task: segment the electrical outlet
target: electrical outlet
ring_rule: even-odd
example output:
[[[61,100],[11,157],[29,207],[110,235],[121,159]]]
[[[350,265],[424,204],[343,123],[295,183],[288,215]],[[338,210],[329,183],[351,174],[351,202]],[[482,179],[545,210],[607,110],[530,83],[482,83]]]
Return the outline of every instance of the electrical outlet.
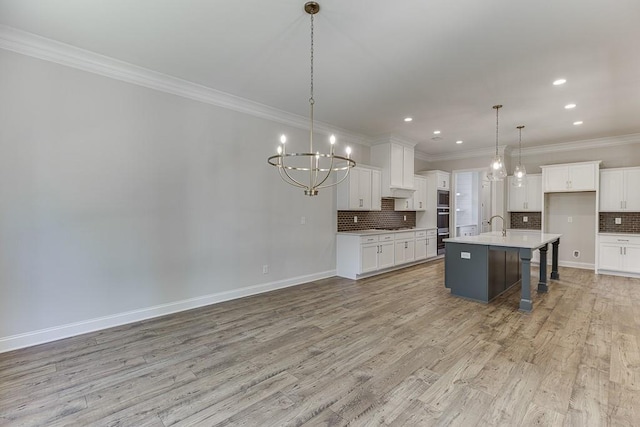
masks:
[[[404,221],[408,220],[407,219],[407,217],[405,214],[404,216]]]
[[[622,222],[621,218],[615,218],[615,224],[617,225],[621,225],[622,223]]]
[[[570,215],[568,218],[568,223],[572,223],[573,221],[573,219]]]
[[[528,216],[524,216],[523,218],[523,222],[526,223],[528,222]]]
[[[357,223],[358,221],[358,217],[356,216],[354,216],[354,223]]]
[[[300,221],[301,225],[305,225],[306,223],[306,217],[304,216],[302,216]]]
[[[263,265],[263,271],[262,269],[263,274],[268,274],[269,272],[269,265]]]

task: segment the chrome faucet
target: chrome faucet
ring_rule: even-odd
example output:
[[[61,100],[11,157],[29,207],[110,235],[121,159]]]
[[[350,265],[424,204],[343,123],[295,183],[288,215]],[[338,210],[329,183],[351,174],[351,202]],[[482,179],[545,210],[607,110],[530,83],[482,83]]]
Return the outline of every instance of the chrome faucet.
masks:
[[[500,218],[502,221],[502,227],[503,225],[502,232],[502,236],[505,237],[506,237],[505,221],[503,217],[499,215],[493,215],[487,222],[492,228],[492,220],[495,218]]]

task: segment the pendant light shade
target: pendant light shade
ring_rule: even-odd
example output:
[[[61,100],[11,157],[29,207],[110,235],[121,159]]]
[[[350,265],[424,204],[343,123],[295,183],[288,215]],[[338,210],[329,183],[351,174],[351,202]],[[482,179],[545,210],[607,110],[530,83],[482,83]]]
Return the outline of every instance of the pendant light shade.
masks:
[[[521,125],[516,127],[519,131],[519,149],[518,164],[514,170],[514,177],[513,184],[518,187],[522,187],[524,184],[526,176],[526,170],[524,166],[521,162],[521,151],[522,129],[526,126]]]
[[[507,175],[507,173],[503,158],[499,154],[498,150],[499,134],[499,109],[502,108],[502,105],[494,105],[493,107],[496,111],[496,136],[495,155],[491,162],[489,166],[489,170],[487,176],[490,181],[500,181],[504,179]]]

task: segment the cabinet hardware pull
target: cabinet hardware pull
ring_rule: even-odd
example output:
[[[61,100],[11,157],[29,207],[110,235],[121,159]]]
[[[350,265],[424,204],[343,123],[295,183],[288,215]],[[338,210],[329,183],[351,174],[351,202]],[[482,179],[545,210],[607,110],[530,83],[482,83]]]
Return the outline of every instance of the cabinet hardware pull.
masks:
[[[624,247],[624,255],[626,255],[626,247]]]
[[[622,249],[622,247],[619,248],[620,252],[620,256],[621,255],[623,254]]]
[[[617,241],[622,242],[629,242],[629,240],[627,239],[617,239]]]

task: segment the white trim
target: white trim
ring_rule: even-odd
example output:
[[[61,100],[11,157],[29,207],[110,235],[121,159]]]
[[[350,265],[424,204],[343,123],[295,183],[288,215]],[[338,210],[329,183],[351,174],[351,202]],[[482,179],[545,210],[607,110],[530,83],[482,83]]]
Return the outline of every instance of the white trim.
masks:
[[[584,263],[568,261],[560,261],[559,260],[558,265],[562,267],[568,267],[580,269],[593,270],[595,271],[595,264],[591,263]]]
[[[560,143],[531,147],[522,149],[522,157],[545,154],[572,151],[576,151],[600,148],[611,147],[635,144],[640,144],[640,133],[624,135]],[[418,159],[429,162],[455,160],[490,156],[495,153],[495,148],[481,148],[483,149],[470,150],[454,153],[447,153],[440,155],[434,155],[418,151],[414,155]],[[512,158],[518,156],[518,151],[510,147],[510,150],[506,150],[506,146],[500,146],[506,157],[508,156]]]
[[[487,157],[487,163],[489,163],[490,158],[495,155],[495,146],[489,147],[452,153],[447,153],[439,155],[432,155],[427,153],[416,151],[415,156],[417,158],[428,162],[443,161],[464,159],[471,158]],[[508,150],[508,146],[504,145],[499,145],[498,148],[499,154],[504,156]]]
[[[298,285],[309,282],[335,276],[336,270],[332,270],[308,275],[296,277],[280,281],[261,284],[174,302],[87,320],[6,337],[0,337],[0,353],[44,343],[126,324],[201,307],[226,301],[249,296]]]
[[[254,116],[301,129],[309,129],[309,117],[293,114],[230,94],[125,62],[7,26],[0,24],[0,48],[28,56],[60,64],[66,66],[167,93]],[[364,136],[314,120],[314,129],[321,133],[334,134],[344,143],[366,144]]]
[[[591,149],[619,146],[640,143],[640,133],[632,134],[585,140],[576,141],[540,146],[526,148],[522,150],[522,156],[527,156],[551,153],[586,150]],[[511,153],[511,157],[517,156],[517,151]]]
[[[597,271],[596,269],[596,274],[601,275],[610,275],[622,277],[636,278],[640,279],[640,274],[638,273],[629,272],[625,272],[613,270],[602,269],[598,269]]]

